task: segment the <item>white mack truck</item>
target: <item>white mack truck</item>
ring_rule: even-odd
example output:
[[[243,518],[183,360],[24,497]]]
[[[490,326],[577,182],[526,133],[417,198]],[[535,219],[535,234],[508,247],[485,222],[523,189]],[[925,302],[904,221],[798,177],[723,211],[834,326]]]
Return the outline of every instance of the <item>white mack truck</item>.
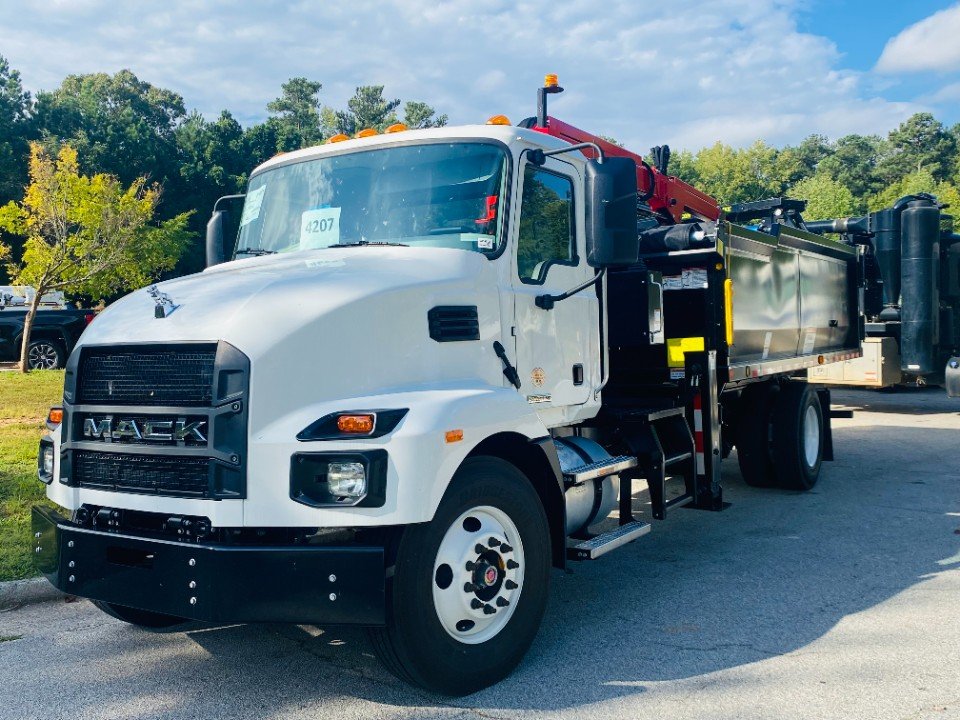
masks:
[[[235,242],[225,251],[223,198],[208,225],[206,271],[139,290],[112,305],[87,329],[69,359],[62,403],[39,447],[38,473],[59,513],[35,507],[33,525],[36,563],[55,586],[136,627],[174,630],[189,621],[368,625],[376,653],[398,677],[442,694],[467,694],[501,680],[522,660],[544,615],[551,569],[596,558],[639,538],[673,508],[723,509],[718,467],[735,445],[744,478],[750,485],[810,489],[831,453],[829,392],[806,384],[806,368],[858,356],[862,332],[858,250],[783,222],[777,201],[756,204],[754,229],[727,222],[714,200],[666,174],[669,149],[655,148],[654,163],[546,115],[548,95],[562,90],[551,75],[538,95],[538,114],[514,127],[501,115],[482,125],[411,130],[397,126],[274,157],[251,173]]]

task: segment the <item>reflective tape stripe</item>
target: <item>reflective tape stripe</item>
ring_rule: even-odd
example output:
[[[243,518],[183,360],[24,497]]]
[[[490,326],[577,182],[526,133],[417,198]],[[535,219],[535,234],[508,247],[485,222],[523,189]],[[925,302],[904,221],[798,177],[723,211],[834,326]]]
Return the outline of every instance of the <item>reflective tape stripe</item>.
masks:
[[[703,426],[702,399],[701,394],[698,392],[694,395],[693,402],[694,433],[695,449],[695,465],[697,475],[701,476],[705,475],[704,439]]]

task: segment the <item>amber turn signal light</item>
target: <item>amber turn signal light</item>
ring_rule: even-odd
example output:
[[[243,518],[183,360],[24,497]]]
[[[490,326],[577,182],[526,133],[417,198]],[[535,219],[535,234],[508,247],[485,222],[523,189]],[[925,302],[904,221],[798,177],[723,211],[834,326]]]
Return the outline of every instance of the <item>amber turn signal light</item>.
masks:
[[[357,414],[353,415],[342,415],[337,418],[337,427],[340,432],[348,434],[371,434],[375,426],[375,416],[370,414]]]
[[[48,411],[47,422],[48,424],[57,425],[61,424],[63,420],[63,407],[53,407]]]

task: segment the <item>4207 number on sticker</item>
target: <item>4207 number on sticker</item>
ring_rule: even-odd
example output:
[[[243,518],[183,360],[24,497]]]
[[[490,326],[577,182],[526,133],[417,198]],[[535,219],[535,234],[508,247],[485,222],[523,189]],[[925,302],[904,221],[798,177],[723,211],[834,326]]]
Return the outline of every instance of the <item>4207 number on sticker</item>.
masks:
[[[340,208],[323,208],[303,212],[301,219],[300,248],[304,249],[328,247],[339,242],[339,233]]]

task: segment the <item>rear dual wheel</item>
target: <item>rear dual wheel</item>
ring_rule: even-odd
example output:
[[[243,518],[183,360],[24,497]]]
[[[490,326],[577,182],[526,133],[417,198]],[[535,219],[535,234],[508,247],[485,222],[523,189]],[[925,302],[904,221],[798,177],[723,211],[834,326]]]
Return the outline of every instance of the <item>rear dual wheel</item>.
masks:
[[[435,692],[456,696],[475,692],[506,677],[522,659],[537,633],[545,608],[549,579],[550,551],[548,523],[538,495],[524,475],[511,464],[493,457],[469,458],[455,476],[431,523],[406,527],[398,545],[394,574],[388,584],[388,626],[371,630],[371,640],[377,654],[388,669],[403,680]]]
[[[816,392],[803,382],[788,381],[780,384],[770,382],[748,386],[742,393],[739,406],[736,443],[741,472],[747,484],[756,487],[779,487],[792,490],[804,491],[812,489],[818,480],[823,456],[825,426],[822,407]]]

